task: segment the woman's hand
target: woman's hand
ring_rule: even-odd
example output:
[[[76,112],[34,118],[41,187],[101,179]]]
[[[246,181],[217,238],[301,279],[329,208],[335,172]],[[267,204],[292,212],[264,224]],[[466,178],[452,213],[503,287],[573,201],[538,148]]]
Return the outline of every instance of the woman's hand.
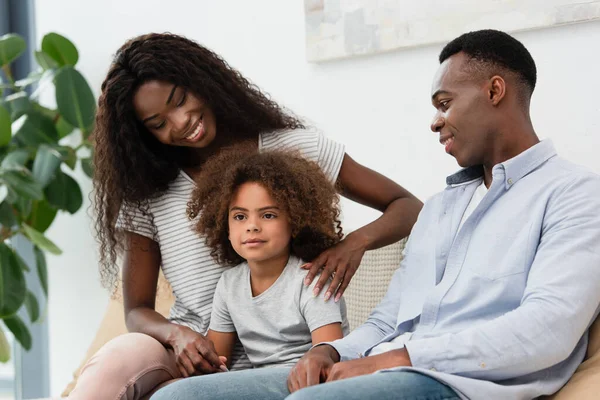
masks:
[[[311,284],[318,272],[322,269],[321,274],[314,288],[314,294],[318,295],[329,279],[333,278],[324,297],[326,302],[334,293],[336,303],[340,299],[358,268],[367,248],[366,242],[362,240],[359,234],[355,232],[349,235],[343,240],[334,246],[320,254],[313,262],[304,265],[303,268],[310,269],[304,281],[307,286]]]
[[[201,334],[187,327],[179,325],[174,325],[172,334],[170,336],[168,342],[173,349],[176,356],[176,362],[182,376],[186,378],[190,376],[213,373],[221,371],[220,366],[224,364],[215,350],[213,343]]]

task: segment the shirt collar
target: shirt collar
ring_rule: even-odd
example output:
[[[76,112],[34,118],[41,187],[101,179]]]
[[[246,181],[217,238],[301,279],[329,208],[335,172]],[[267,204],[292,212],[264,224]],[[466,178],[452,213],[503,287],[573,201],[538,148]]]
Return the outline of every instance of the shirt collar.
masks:
[[[540,142],[514,157],[494,166],[493,171],[494,178],[498,177],[496,173],[500,170],[504,170],[503,179],[507,190],[519,180],[537,168],[551,158],[557,155],[556,151],[551,140],[546,139]],[[447,185],[461,185],[483,177],[483,168],[480,164],[460,170],[454,174],[447,177],[446,180]]]

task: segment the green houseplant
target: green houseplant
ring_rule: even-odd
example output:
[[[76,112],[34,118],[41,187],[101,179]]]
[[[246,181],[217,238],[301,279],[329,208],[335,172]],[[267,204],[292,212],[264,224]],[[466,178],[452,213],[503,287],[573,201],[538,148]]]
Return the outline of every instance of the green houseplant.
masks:
[[[40,318],[40,306],[35,296],[27,287],[25,274],[30,268],[16,251],[13,243],[16,236],[22,236],[32,243],[36,262],[37,276],[46,295],[48,290],[45,253],[60,254],[61,250],[44,235],[60,210],[73,214],[82,206],[83,197],[79,185],[68,172],[80,164],[84,172],[91,177],[92,173],[90,133],[93,129],[96,107],[94,96],[84,77],[77,71],[78,51],[68,39],[55,33],[49,33],[43,37],[40,50],[33,53],[40,67],[25,79],[14,80],[10,64],[27,50],[25,40],[18,35],[10,34],[0,37],[0,100],[0,317],[0,362],[6,362],[10,357],[10,349],[5,334],[6,329],[10,330],[18,342],[27,350],[31,349],[32,339],[27,325],[17,313],[24,306],[32,323]],[[39,94],[53,86],[55,91],[56,107],[40,105]]]

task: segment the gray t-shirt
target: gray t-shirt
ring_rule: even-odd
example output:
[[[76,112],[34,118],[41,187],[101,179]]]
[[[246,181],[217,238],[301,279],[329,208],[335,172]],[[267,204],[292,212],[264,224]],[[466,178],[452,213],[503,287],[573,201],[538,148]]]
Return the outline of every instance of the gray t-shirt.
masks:
[[[349,331],[344,300],[336,303],[331,299],[326,303],[323,298],[325,289],[318,297],[314,297],[312,292],[317,278],[309,288],[302,283],[307,272],[299,267],[304,263],[298,258],[291,255],[288,263],[282,273],[272,286],[256,297],[252,296],[250,281],[250,269],[246,262],[224,272],[217,285],[213,301],[213,307],[209,329],[219,332],[236,332],[254,368],[260,367],[288,365],[294,365],[312,346],[311,332],[320,327],[334,323],[342,323],[344,336]]]

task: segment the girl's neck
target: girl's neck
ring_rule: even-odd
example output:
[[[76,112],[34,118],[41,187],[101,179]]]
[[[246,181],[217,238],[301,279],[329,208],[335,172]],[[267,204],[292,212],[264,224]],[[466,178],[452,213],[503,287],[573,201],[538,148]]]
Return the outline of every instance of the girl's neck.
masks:
[[[268,260],[260,261],[248,261],[250,272],[250,283],[253,297],[258,296],[272,286],[282,273],[286,266],[289,260],[290,252],[286,252],[279,256]]]

